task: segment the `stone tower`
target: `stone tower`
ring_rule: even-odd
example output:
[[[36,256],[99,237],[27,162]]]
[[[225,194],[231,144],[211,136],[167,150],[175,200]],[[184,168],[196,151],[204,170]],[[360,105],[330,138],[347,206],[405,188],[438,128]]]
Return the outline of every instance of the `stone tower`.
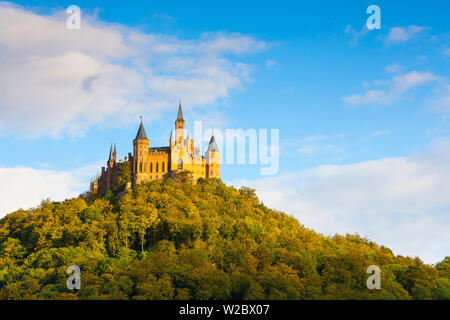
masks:
[[[206,178],[219,178],[220,176],[220,153],[214,135],[212,135],[206,152],[205,154],[206,162]]]
[[[177,118],[175,122],[175,144],[181,144],[184,140],[184,128],[185,122],[183,118],[183,115],[181,105],[181,101],[180,99],[178,111]]]
[[[141,183],[145,178],[146,164],[145,161],[146,156],[149,151],[149,141],[146,134],[141,117],[141,121],[140,126],[135,139],[133,141],[133,162],[132,166],[134,181],[132,181],[133,186],[134,185]]]

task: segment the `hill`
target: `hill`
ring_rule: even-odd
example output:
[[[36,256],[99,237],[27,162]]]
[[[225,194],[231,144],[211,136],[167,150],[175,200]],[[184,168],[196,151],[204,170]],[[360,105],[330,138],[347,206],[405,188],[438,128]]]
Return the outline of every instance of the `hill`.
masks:
[[[186,182],[182,178],[140,185],[121,198],[109,193],[103,199],[87,194],[62,202],[43,201],[38,208],[15,211],[0,220],[0,299],[450,299],[450,256],[435,266],[426,265],[417,258],[394,256],[390,249],[376,244],[357,235],[326,237],[306,228],[290,215],[267,208],[259,201],[253,189],[228,187],[218,179],[200,180],[196,185]],[[75,264],[81,268],[81,290],[74,292],[66,288],[66,267]],[[381,290],[367,290],[366,285],[367,275],[366,270],[369,265],[381,266]]]

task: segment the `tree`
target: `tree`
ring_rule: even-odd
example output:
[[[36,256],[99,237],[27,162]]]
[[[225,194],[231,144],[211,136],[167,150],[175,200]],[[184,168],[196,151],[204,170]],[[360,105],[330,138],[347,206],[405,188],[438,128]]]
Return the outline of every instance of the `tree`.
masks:
[[[125,190],[127,185],[131,180],[130,161],[126,161],[119,164],[117,172],[117,178],[115,184],[115,189],[120,191],[124,191]]]

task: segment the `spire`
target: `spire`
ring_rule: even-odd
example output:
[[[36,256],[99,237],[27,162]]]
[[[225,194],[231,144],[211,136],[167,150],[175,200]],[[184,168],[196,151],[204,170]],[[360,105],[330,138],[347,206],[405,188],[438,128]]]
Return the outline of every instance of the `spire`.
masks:
[[[212,135],[209,144],[207,151],[208,152],[219,152],[219,149],[216,142],[214,135]]]
[[[189,131],[187,135],[187,140],[190,140],[190,136]]]
[[[113,145],[111,142],[110,152],[108,162],[114,161],[113,160]]]
[[[173,140],[173,131],[171,131],[169,140],[172,144]]]
[[[141,120],[141,121],[139,129],[136,136],[135,140],[140,139],[148,140],[143,124],[142,119],[142,115],[141,117],[140,116]]]
[[[182,110],[181,103],[181,98],[179,101],[179,106],[178,110],[177,119],[176,121],[182,121],[184,122]]]
[[[116,149],[116,143],[114,143],[114,154],[116,155],[117,154]]]

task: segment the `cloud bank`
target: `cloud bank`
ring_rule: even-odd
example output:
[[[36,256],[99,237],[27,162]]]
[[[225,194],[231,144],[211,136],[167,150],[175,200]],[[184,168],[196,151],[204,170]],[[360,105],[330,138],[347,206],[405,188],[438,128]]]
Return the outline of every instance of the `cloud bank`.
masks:
[[[86,186],[76,174],[72,172],[60,172],[49,170],[42,170],[22,167],[20,168],[0,168],[0,218],[9,213],[21,208],[26,209],[39,205],[41,201],[49,198],[55,201],[61,201],[69,198],[78,196],[81,190],[84,190]]]
[[[294,215],[302,224],[324,234],[347,233],[358,233],[392,249],[395,254],[418,256],[426,262],[435,263],[441,260],[450,253],[450,141],[443,140],[433,143],[426,155],[397,158],[389,158],[346,165],[324,165],[305,171],[252,181],[246,180],[229,182],[237,186],[250,186],[256,189],[262,201],[267,205]]]
[[[196,39],[185,40],[158,34],[149,34],[120,25],[108,24],[82,13],[82,30],[67,30],[66,25],[67,13],[59,12],[49,16],[38,15],[21,7],[0,2],[0,92],[0,133],[12,133],[27,136],[45,136],[58,137],[62,135],[77,136],[84,135],[90,127],[104,123],[119,124],[133,120],[141,113],[150,115],[153,120],[162,109],[175,108],[180,96],[190,106],[195,107],[207,105],[229,96],[232,91],[242,89],[245,83],[251,81],[251,66],[239,61],[239,57],[268,49],[271,45],[240,33],[205,33]]]

